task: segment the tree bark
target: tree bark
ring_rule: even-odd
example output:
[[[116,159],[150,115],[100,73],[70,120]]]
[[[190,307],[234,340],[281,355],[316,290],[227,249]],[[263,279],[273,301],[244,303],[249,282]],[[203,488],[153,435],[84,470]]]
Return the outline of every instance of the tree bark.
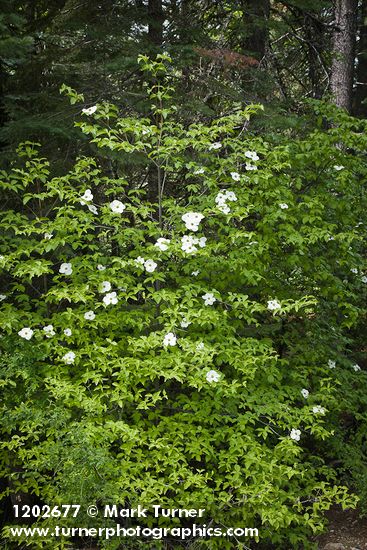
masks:
[[[358,31],[359,38],[358,45],[357,60],[358,62],[356,72],[356,82],[355,93],[353,103],[353,113],[357,116],[367,118],[367,38],[367,0],[362,0],[360,9]]]
[[[268,22],[270,10],[270,0],[245,0],[242,2],[244,29],[245,27],[245,38],[243,42],[243,49],[245,53],[253,56],[260,61],[265,56],[268,37]]]
[[[335,22],[335,28],[333,37],[332,64],[331,70],[330,89],[334,101],[336,105],[345,109],[349,112],[351,111],[352,103],[355,50],[357,12],[358,0],[335,0],[334,16]]]
[[[164,17],[162,5],[162,0],[148,0],[148,18],[149,16],[148,33],[149,39],[154,46],[161,46],[163,42],[163,29]]]

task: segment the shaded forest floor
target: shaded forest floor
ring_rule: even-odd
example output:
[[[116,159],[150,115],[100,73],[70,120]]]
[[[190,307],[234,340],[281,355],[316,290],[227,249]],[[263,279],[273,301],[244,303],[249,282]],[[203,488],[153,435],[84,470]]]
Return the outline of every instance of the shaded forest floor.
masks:
[[[335,507],[326,514],[329,520],[328,532],[317,539],[320,550],[367,550],[367,517],[360,518],[357,511],[353,510],[343,511],[338,507]]]

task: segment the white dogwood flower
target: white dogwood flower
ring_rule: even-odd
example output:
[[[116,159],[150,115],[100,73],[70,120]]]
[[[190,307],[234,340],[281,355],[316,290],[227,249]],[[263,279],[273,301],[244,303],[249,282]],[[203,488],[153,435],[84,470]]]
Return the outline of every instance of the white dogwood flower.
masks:
[[[226,204],[218,204],[217,208],[223,213],[225,214],[229,214],[231,211],[230,207]]]
[[[88,116],[94,114],[96,112],[97,108],[97,106],[96,105],[91,107],[82,109],[82,113],[88,115]]]
[[[202,296],[203,301],[204,299],[204,304],[207,305],[212,305],[215,303],[216,299],[213,293],[212,293],[209,292],[203,295]]]
[[[89,311],[84,314],[84,318],[87,320],[94,320],[96,316],[94,312],[93,311]]]
[[[220,374],[216,371],[215,370],[211,370],[207,372],[206,377],[207,382],[211,383],[215,382],[214,383],[218,382],[220,378]]]
[[[198,250],[196,246],[198,239],[189,235],[184,235],[181,239],[181,250],[189,254],[196,252]]]
[[[151,259],[149,259],[144,262],[144,264],[145,270],[150,273],[154,272],[158,264]]]
[[[168,346],[175,346],[177,342],[177,339],[173,332],[169,332],[164,336],[163,345],[163,346],[167,347]]]
[[[73,272],[71,263],[65,262],[67,263],[62,263],[59,269],[59,272],[62,274],[69,275],[73,274],[71,273]]]
[[[49,240],[53,238],[53,234],[51,233],[44,233],[44,238],[45,240]]]
[[[302,389],[301,392],[302,395],[306,400],[309,396],[309,391],[306,389]]]
[[[298,441],[300,440],[301,432],[300,430],[293,428],[290,433],[290,438],[293,440]]]
[[[88,202],[93,200],[93,195],[90,189],[87,189],[84,193],[81,198],[82,201],[84,201]]]
[[[27,327],[25,327],[19,331],[18,334],[21,337],[27,340],[30,340],[32,337],[34,333],[34,332],[31,328]]]
[[[94,205],[87,205],[88,208],[90,212],[91,212],[96,215],[98,214],[98,210],[96,206]]]
[[[221,148],[222,146],[223,145],[219,142],[215,142],[211,144],[210,144],[208,148],[210,150],[216,150]]]
[[[186,328],[192,323],[185,318],[187,317],[183,317],[182,321],[180,323],[181,328]]]
[[[228,189],[225,193],[226,200],[231,201],[237,201],[237,198],[234,192],[232,191],[228,191]]]
[[[67,364],[73,364],[76,356],[74,352],[70,351],[69,350],[62,358],[62,360]]]
[[[267,308],[270,310],[274,310],[281,309],[281,304],[276,300],[271,300],[267,302]]]
[[[140,257],[137,257],[134,261],[136,265],[144,266],[145,260],[143,257],[139,256]]]
[[[336,366],[336,362],[332,360],[328,360],[328,366],[330,369],[334,369]]]
[[[312,408],[312,412],[316,414],[319,414],[324,415],[325,413],[325,408],[321,406],[317,405]]]
[[[120,201],[118,200],[113,200],[109,205],[112,212],[117,213],[123,213],[127,206]]]
[[[47,337],[49,338],[55,335],[56,334],[54,328],[52,324],[48,325],[43,327],[43,331],[45,332],[46,336]]]
[[[161,250],[162,251],[166,251],[170,242],[170,240],[165,238],[158,238],[154,246],[155,246]]]
[[[110,291],[112,286],[110,282],[108,281],[103,281],[100,288],[102,293],[108,292]]]
[[[279,206],[281,209],[288,209],[289,207],[287,203],[280,203]]]
[[[97,266],[97,270],[102,271],[103,271],[107,268],[101,264],[98,264]]]
[[[72,334],[72,330],[69,328],[67,328],[63,330],[64,335],[68,337],[70,337]]]
[[[353,368],[355,372],[357,372],[361,370],[361,367],[357,364],[355,364],[351,367]]]
[[[240,181],[240,177],[241,177],[239,173],[237,172],[231,172],[230,174],[232,179],[235,181]]]
[[[118,303],[117,293],[114,291],[109,293],[108,293],[104,296],[103,301],[104,304],[107,305],[114,305]]]
[[[259,156],[258,156],[257,152],[253,151],[246,151],[244,154],[245,157],[250,159],[254,161],[255,161],[259,160]]]
[[[198,231],[199,225],[202,219],[204,219],[204,215],[200,213],[194,212],[188,212],[184,214],[183,214],[181,218],[184,222],[187,229],[194,231]]]
[[[223,190],[217,194],[217,195],[215,199],[216,204],[219,205],[225,205],[226,203],[226,192]]]

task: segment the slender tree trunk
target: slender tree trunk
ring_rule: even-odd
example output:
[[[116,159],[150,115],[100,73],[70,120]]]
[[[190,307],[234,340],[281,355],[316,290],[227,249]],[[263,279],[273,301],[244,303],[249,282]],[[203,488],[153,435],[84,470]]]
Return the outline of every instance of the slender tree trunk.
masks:
[[[148,33],[149,39],[154,46],[161,46],[163,42],[163,29],[164,17],[162,5],[162,0],[148,0],[148,14],[149,20]]]
[[[362,0],[360,8],[359,18],[358,33],[359,37],[358,46],[357,59],[358,61],[356,73],[356,82],[353,111],[356,116],[367,118],[367,103],[363,102],[367,100],[367,0]]]
[[[243,19],[245,31],[245,37],[243,43],[243,47],[244,53],[256,57],[259,61],[264,57],[266,50],[268,38],[268,21],[270,10],[270,0],[245,0],[242,2],[243,8]]]
[[[154,51],[162,47],[163,41],[163,32],[164,16],[162,4],[162,0],[148,0],[148,35],[151,49]],[[159,202],[160,198],[160,176],[159,171],[153,163],[148,166],[148,190],[147,197],[150,202]],[[151,117],[152,123],[157,123],[153,114]],[[158,220],[159,215],[157,210],[156,216]],[[153,80],[149,83],[154,84]]]
[[[345,109],[349,112],[351,112],[354,69],[354,61],[356,34],[356,28],[358,0],[335,0],[335,27],[333,39],[333,54],[331,72],[330,88],[334,101],[336,105]]]

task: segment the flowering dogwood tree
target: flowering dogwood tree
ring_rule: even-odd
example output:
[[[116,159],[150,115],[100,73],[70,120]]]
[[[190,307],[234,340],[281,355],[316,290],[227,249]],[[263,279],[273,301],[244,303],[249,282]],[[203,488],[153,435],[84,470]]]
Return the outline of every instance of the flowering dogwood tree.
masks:
[[[25,204],[23,215],[7,209],[2,215],[1,268],[5,283],[4,298],[0,305],[2,358],[4,380],[2,474],[13,479],[13,489],[37,495],[45,502],[99,502],[129,506],[161,503],[169,507],[206,507],[206,522],[258,527],[261,539],[276,544],[306,545],[308,535],[322,530],[324,511],[337,502],[352,506],[355,501],[317,450],[332,436],[341,369],[347,369],[350,380],[364,380],[365,374],[354,367],[357,358],[348,356],[343,336],[364,312],[357,306],[365,287],[363,282],[362,227],[358,224],[366,204],[353,198],[365,171],[357,132],[346,133],[350,119],[341,119],[339,125],[310,132],[304,139],[283,142],[252,135],[246,130],[248,121],[261,107],[252,105],[209,123],[183,127],[175,118],[174,106],[170,105],[169,69],[164,55],[154,62],[141,56],[140,65],[158,80],[147,90],[152,102],[152,118],[120,118],[116,107],[102,103],[83,110],[78,126],[97,146],[116,153],[140,152],[157,171],[156,203],[149,202],[138,182],[105,176],[93,158],[79,158],[72,173],[50,178],[48,164],[32,143],[22,144],[19,153],[24,165],[2,175],[1,186]],[[233,540],[200,540],[202,547],[233,548]],[[181,183],[181,194],[164,192],[168,181]],[[345,151],[353,142],[354,154]],[[107,547],[118,548],[112,540]],[[358,274],[350,272],[358,264]]]

